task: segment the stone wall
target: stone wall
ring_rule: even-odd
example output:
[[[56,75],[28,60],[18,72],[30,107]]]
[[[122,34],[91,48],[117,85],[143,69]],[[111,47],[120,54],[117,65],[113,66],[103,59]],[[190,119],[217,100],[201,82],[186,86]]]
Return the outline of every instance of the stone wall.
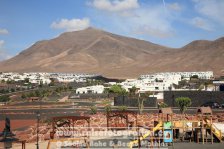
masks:
[[[104,113],[100,113],[99,111],[99,113],[92,115],[86,115],[91,117],[90,122],[90,127],[92,127],[94,131],[105,131],[106,126],[107,128],[107,123],[106,116]],[[37,137],[36,130],[37,129],[36,125],[33,125],[28,128],[24,130],[17,130],[12,132],[17,135],[15,137],[21,140],[26,140],[28,144],[30,142],[35,142]],[[140,115],[138,115],[137,120],[137,126],[147,127],[151,128],[154,127],[154,123],[159,120],[158,118],[158,114],[156,113],[152,114],[148,113],[144,113]],[[39,125],[39,139],[40,141],[49,140],[50,138],[50,132],[52,131],[52,127],[51,124],[44,123]],[[186,115],[183,117],[184,116],[179,114],[175,114],[173,115],[173,119],[174,121],[185,120],[197,120],[197,115],[195,114],[190,115]],[[224,113],[218,113],[213,115],[213,122],[215,122],[224,123]],[[76,123],[75,128],[76,131],[80,130],[82,131],[87,129],[85,128],[83,128],[83,123]],[[135,118],[131,115],[129,115],[129,120],[133,120],[134,122]]]
[[[224,104],[224,92],[216,91],[164,91],[164,101],[168,106],[175,107],[177,106],[175,102],[175,98],[180,97],[188,97],[192,99],[192,107],[197,107],[202,105],[208,102],[216,102],[220,104]]]

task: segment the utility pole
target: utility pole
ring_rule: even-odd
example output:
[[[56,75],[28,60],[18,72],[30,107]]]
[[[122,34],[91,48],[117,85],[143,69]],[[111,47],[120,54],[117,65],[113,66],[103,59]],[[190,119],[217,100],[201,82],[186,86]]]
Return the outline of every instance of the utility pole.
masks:
[[[39,126],[40,116],[40,112],[38,111],[36,112],[37,122],[37,140],[35,141],[37,141],[36,145],[36,149],[39,149]]]

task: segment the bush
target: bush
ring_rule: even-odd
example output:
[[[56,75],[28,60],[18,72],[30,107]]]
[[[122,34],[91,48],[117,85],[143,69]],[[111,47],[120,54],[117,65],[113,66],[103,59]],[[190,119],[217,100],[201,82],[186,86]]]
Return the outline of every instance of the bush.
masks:
[[[15,92],[15,89],[13,88],[9,89],[12,91],[10,92]]]
[[[118,109],[120,111],[126,111],[127,110],[127,106],[119,106]]]
[[[24,92],[21,96],[22,99],[25,99],[27,97],[25,93]]]
[[[2,95],[4,96],[0,96],[0,102],[8,102],[10,99],[8,95]]]
[[[199,78],[198,75],[194,75],[189,78],[191,79],[198,79]]]
[[[165,108],[169,106],[166,104],[167,103],[162,102],[157,106],[160,108]]]
[[[96,114],[97,112],[97,107],[96,106],[92,106],[90,107],[91,113],[92,114]]]
[[[180,108],[180,112],[183,114],[187,109],[187,107],[189,107],[192,103],[190,98],[188,97],[179,97],[175,99],[175,101],[179,107]]]
[[[106,113],[110,112],[112,109],[110,105],[106,105],[105,108]]]

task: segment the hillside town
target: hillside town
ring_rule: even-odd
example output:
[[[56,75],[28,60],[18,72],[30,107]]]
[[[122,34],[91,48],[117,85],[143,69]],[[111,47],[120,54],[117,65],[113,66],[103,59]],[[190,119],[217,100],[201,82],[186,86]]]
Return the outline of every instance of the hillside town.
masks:
[[[54,79],[59,82],[85,82],[87,77],[88,78],[98,76],[95,74],[87,74],[69,73],[50,73],[42,72],[44,73],[39,72],[35,73],[36,72],[26,73],[17,73],[9,72],[7,73],[0,73],[0,81],[5,81],[5,82],[9,81],[13,81],[17,82],[26,80],[27,79],[28,79],[30,83],[37,84],[49,84],[51,83],[51,79]]]
[[[153,97],[160,96],[163,100],[163,91],[190,91],[188,90],[197,91],[197,90],[204,91],[219,91],[222,87],[222,83],[217,85],[217,80],[215,80],[214,76],[212,71],[208,71],[204,72],[166,72],[143,75],[140,75],[139,78],[135,79],[118,80],[117,82],[113,82],[109,81],[105,82],[104,80],[97,80],[97,77],[102,76],[95,74],[88,74],[66,73],[45,73],[47,72],[39,73],[34,72],[30,73],[15,73],[11,72],[7,73],[0,73],[0,80],[1,84],[0,89],[1,93],[8,90],[8,93],[17,91],[15,90],[21,91],[21,87],[25,88],[29,88],[28,84],[33,87],[43,86],[50,86],[56,83],[60,86],[60,84],[79,84],[75,89],[75,94],[102,94],[106,92],[110,87],[116,85],[121,86],[126,92],[130,92],[134,88],[136,88],[136,92],[139,93],[153,92]],[[86,84],[83,87],[79,87],[80,84]],[[95,84],[87,83],[91,81]]]

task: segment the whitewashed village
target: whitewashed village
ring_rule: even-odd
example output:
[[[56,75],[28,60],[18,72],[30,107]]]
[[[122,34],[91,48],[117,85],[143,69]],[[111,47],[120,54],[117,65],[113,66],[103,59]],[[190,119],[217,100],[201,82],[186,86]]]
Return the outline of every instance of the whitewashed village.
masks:
[[[184,85],[183,88],[175,88],[175,85],[178,86],[180,81],[189,81],[192,77],[197,79],[210,80],[214,80],[214,76],[212,71],[207,71],[205,72],[164,72],[151,74],[141,75],[136,79],[127,79],[122,82],[106,82],[105,84],[110,86],[115,85],[119,85],[128,92],[131,88],[136,87],[138,92],[145,93],[143,92],[148,92],[152,91],[158,93],[162,93],[163,91],[174,90],[201,90],[212,91],[219,90],[216,86],[211,83],[209,87],[205,87],[205,85],[200,86],[200,88],[190,88]],[[16,82],[23,81],[27,79],[29,83],[34,84],[50,84],[53,80],[60,83],[85,82],[89,79],[100,76],[96,74],[88,74],[66,73],[34,73],[36,72],[28,73],[16,73],[10,72],[8,73],[0,73],[0,81],[3,82],[12,81]],[[101,94],[104,92],[104,88],[108,88],[102,84],[100,85],[88,86],[76,89],[76,94],[85,94],[90,93],[97,94]],[[152,95],[155,96],[157,95]]]

